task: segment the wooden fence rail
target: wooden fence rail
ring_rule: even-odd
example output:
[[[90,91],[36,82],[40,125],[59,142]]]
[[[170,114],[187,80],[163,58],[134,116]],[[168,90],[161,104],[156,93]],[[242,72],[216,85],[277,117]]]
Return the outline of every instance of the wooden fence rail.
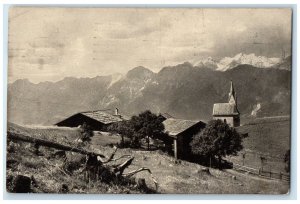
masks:
[[[270,171],[260,170],[260,175],[266,177],[277,179],[288,181],[290,180],[290,175],[286,174],[282,172],[274,172]]]
[[[233,169],[240,171],[246,172],[266,178],[275,179],[277,179],[286,181],[290,181],[290,175],[282,172],[277,172],[267,171],[262,169],[258,169],[254,168],[233,163]]]

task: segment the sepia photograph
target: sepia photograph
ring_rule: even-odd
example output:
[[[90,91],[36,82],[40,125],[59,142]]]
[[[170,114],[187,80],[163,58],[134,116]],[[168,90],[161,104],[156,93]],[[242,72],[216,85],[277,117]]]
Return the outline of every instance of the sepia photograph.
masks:
[[[6,191],[11,194],[17,193],[56,194],[246,194],[281,195],[290,193],[291,117],[292,50],[292,8],[282,8],[134,8],[16,6],[11,6],[8,11],[7,122],[6,149]]]

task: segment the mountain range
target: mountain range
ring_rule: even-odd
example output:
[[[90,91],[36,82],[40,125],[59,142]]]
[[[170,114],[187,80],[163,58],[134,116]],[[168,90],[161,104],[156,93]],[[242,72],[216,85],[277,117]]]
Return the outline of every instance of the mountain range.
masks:
[[[225,57],[219,60],[213,59],[212,57],[204,58],[203,58],[193,64],[196,66],[201,67],[205,67],[213,69],[213,70],[224,71],[231,69],[237,66],[242,64],[246,64],[251,65],[258,68],[268,68],[280,65],[287,59],[277,58],[270,58],[263,56],[257,56],[253,53],[249,54],[240,53],[232,57]],[[281,67],[290,70],[291,66],[283,66]]]
[[[8,85],[8,121],[20,124],[34,124],[51,125],[75,113],[88,110],[111,109],[118,107],[121,113],[130,116],[148,109],[156,113],[168,113],[174,117],[178,118],[202,120],[206,121],[212,118],[213,103],[227,102],[231,79],[233,81],[237,94],[238,108],[242,118],[284,115],[290,115],[291,80],[290,57],[281,62],[264,69],[247,64],[237,64],[234,68],[226,69],[212,68],[206,65],[200,66],[195,66],[187,62],[173,66],[168,66],[155,73],[144,67],[136,67],[129,71],[125,75],[117,74],[105,76],[99,76],[92,78],[77,78],[69,77],[57,82],[43,82],[36,84],[32,83],[27,79],[20,79]],[[241,59],[241,63],[246,62]]]

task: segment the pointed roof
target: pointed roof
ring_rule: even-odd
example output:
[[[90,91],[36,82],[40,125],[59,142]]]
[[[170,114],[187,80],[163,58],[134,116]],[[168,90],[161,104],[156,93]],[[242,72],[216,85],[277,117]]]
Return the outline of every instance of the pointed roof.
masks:
[[[236,105],[237,103],[236,98],[236,94],[234,88],[233,83],[234,82],[230,81],[230,90],[228,100],[229,103],[234,104]]]
[[[230,90],[229,95],[231,95],[235,96],[235,90],[234,89],[232,79],[230,82]]]

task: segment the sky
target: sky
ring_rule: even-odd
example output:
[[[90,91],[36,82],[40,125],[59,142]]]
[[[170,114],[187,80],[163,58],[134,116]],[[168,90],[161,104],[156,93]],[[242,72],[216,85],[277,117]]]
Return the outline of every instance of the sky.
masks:
[[[166,66],[171,66],[187,61],[192,62],[209,56],[218,59],[225,57],[232,57],[241,52],[247,54],[253,53],[257,55],[271,57],[281,57],[284,49],[287,55],[291,53],[291,9],[237,9],[179,8],[175,9],[133,8],[48,8],[13,7],[9,9],[8,48],[8,78],[9,82],[25,78],[34,83],[46,81],[59,81],[66,77],[92,77],[117,73],[125,73],[136,66],[143,66],[155,72]]]

